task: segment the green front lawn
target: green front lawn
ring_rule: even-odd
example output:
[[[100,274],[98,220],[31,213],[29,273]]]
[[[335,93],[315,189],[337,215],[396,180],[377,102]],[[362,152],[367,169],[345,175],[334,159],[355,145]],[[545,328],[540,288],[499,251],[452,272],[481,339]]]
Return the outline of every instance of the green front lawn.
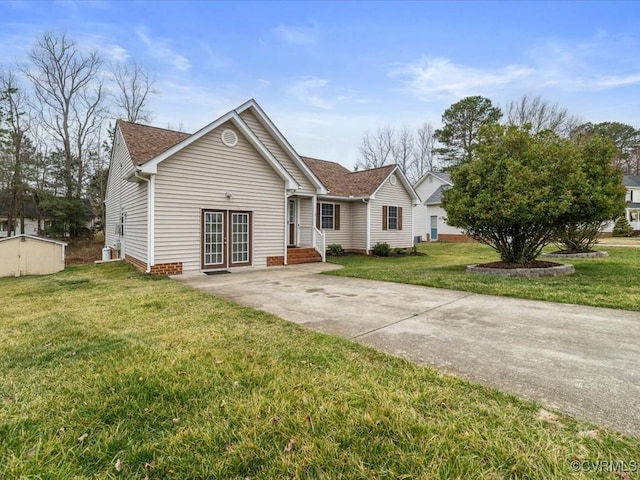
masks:
[[[71,268],[52,276],[0,280],[3,299],[0,309],[0,479],[30,478],[241,479],[308,478],[345,479],[504,478],[613,478],[608,474],[572,474],[571,461],[637,460],[640,441],[558,415],[548,414],[532,403],[397,359],[342,339],[315,333],[270,315],[190,289],[167,279],[141,275],[123,263]]]
[[[571,276],[552,278],[505,278],[496,276],[467,274],[464,269],[470,264],[498,261],[499,257],[489,247],[475,243],[464,244],[446,243],[422,243],[418,248],[426,256],[389,257],[385,258],[357,256],[329,257],[329,261],[343,265],[344,269],[327,272],[330,274],[380,280],[512,297],[633,310],[640,310],[640,249],[628,247],[598,247],[611,255],[603,259],[567,260],[562,262],[574,264],[577,272]]]

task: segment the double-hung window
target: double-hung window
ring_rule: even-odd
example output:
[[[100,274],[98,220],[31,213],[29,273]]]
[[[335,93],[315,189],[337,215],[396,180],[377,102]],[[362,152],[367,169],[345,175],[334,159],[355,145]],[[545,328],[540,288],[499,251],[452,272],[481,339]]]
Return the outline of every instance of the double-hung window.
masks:
[[[388,219],[387,223],[389,231],[390,230],[398,230],[398,207],[396,206],[389,206],[388,209]]]
[[[321,229],[334,229],[335,213],[334,204],[330,203],[321,203]]]

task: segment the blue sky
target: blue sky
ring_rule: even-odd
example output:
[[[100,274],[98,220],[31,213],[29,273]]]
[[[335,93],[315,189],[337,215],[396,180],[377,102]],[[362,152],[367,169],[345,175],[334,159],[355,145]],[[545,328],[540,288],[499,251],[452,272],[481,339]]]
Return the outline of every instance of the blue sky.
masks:
[[[640,2],[479,2],[244,2],[0,1],[0,68],[6,69],[27,61],[26,55],[35,38],[45,31],[66,32],[87,49],[97,48],[109,62],[119,62],[134,58],[154,75],[158,92],[151,103],[155,126],[182,126],[185,131],[195,131],[251,97],[256,99],[300,154],[338,161],[351,168],[358,157],[358,147],[365,132],[384,126],[417,126],[427,120],[439,128],[441,115],[448,106],[467,95],[484,95],[501,107],[524,94],[539,95],[566,108],[586,121],[620,121],[640,127]]]

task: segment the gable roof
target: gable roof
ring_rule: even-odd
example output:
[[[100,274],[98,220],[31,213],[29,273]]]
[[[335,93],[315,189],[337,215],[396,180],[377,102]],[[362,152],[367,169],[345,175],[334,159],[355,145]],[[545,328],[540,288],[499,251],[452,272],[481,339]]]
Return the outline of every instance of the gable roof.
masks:
[[[127,128],[132,125],[127,122],[118,122],[118,127],[123,125],[129,134],[129,143],[125,138],[125,143],[134,163],[138,167],[137,171],[147,175],[156,174],[158,164],[170,157],[225,123],[230,121],[267,162],[285,182],[287,189],[295,190],[299,188],[298,183],[257,137],[241,118],[236,111],[232,110],[191,135],[162,129],[135,124],[133,129]],[[146,138],[145,132],[149,133],[152,137],[159,141],[159,145],[155,147],[149,146],[152,141]]]
[[[340,164],[334,162],[307,157],[301,157],[318,178],[322,181],[327,188],[328,196],[362,198],[372,197],[382,185],[387,178],[397,170],[402,182],[409,192],[412,197],[417,201],[418,197],[396,164],[376,168],[353,172],[349,170]]]
[[[451,188],[451,185],[441,185],[433,192],[431,196],[424,201],[424,205],[434,205],[442,203],[442,194],[447,190]]]
[[[413,188],[416,189],[429,177],[434,177],[450,185],[453,185],[452,179],[450,174],[443,172],[434,171],[430,171],[425,174],[414,184]]]
[[[318,194],[325,194],[327,193],[324,185],[308,166],[305,163],[300,156],[286,139],[260,106],[254,99],[252,98],[234,110],[239,114],[249,109],[266,130],[270,132],[273,137],[280,146],[302,172],[303,174],[317,190]]]
[[[640,187],[640,176],[628,175],[624,175],[623,178],[623,182],[624,186],[631,187]]]
[[[126,121],[122,120],[118,120],[116,124],[120,129],[134,165],[139,166],[151,160],[155,157],[189,137],[190,134]]]
[[[229,112],[193,134],[133,123],[122,120],[118,120],[117,124],[122,134],[133,163],[143,173],[156,174],[158,164],[216,128],[226,122],[231,121],[285,181],[288,189],[296,189],[301,188],[294,178],[259,139],[239,115],[246,110],[250,110],[306,177],[316,189],[318,194],[326,194],[326,189],[322,183],[307,166],[254,99],[251,99],[235,109]]]

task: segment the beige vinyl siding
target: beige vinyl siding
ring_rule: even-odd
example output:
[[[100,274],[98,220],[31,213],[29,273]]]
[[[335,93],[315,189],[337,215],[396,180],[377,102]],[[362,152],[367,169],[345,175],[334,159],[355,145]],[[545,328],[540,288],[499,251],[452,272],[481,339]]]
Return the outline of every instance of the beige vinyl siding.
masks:
[[[182,262],[184,272],[200,270],[201,266],[201,209],[210,209],[252,211],[253,266],[266,266],[267,256],[284,256],[285,228],[285,184],[263,157],[254,149],[232,123],[227,122],[159,164],[155,187],[155,264]],[[238,134],[238,143],[231,148],[224,145],[220,138],[221,132],[228,127]],[[226,197],[227,192],[233,195],[231,199]]]
[[[414,228],[414,236],[420,236],[424,242],[427,238],[427,234],[429,229],[429,222],[427,218],[427,207],[422,204],[416,206],[412,209]]]
[[[340,205],[340,230],[330,229],[323,230],[325,234],[326,244],[327,246],[331,244],[340,244],[344,249],[351,248],[352,238],[352,232],[351,223],[352,219],[351,208],[351,202],[324,201],[319,199],[317,203],[331,203],[335,205]],[[334,217],[335,215],[335,206],[334,208]]]
[[[120,238],[116,228],[120,223],[121,212],[125,212],[126,216],[125,225],[125,253],[145,262],[147,261],[147,182],[136,183],[127,181],[125,178],[135,170],[123,138],[119,130],[116,133],[114,150],[110,168],[105,205],[106,211],[106,245],[114,247]]]
[[[430,226],[430,216],[437,216],[437,225],[438,235],[447,234],[458,235],[462,235],[464,234],[463,230],[451,226],[446,223],[446,212],[441,205],[427,205],[427,211],[428,233],[430,234],[431,231]],[[426,240],[426,236],[424,239]]]
[[[371,200],[371,247],[379,242],[386,242],[392,247],[398,247],[403,248],[413,246],[412,225],[412,200],[399,179],[394,187],[386,179],[384,184],[375,194],[375,199]],[[402,207],[403,211],[402,224],[402,230],[382,230],[382,205]]]
[[[312,238],[313,222],[313,205],[312,198],[301,197],[298,199],[299,217],[298,216],[300,228],[298,232],[299,236],[298,241],[298,245],[303,246],[309,246],[313,244]]]
[[[350,248],[361,250],[367,250],[366,238],[367,234],[367,204],[363,202],[354,202],[352,205],[352,240]]]
[[[251,111],[245,110],[240,116],[260,140],[280,163],[296,181],[300,186],[296,193],[304,194],[315,194],[316,190],[306,176],[277,142],[273,136],[271,136]]]

